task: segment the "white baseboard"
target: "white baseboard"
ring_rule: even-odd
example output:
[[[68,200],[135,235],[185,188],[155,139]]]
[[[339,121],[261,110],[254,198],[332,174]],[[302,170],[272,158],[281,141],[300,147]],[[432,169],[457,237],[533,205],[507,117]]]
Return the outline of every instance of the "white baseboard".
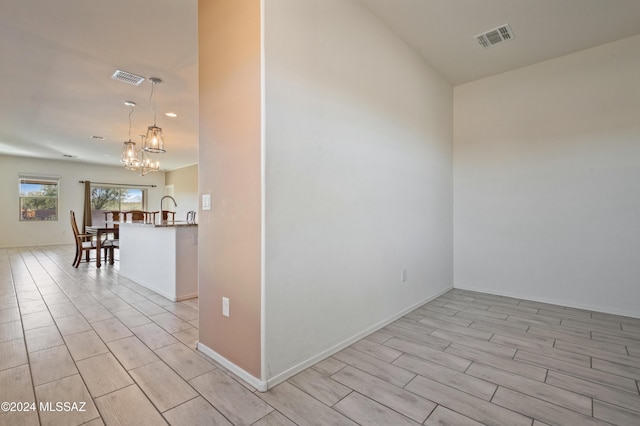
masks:
[[[267,382],[257,378],[213,350],[199,341],[196,348],[214,360],[262,393],[267,391]]]
[[[315,364],[347,347],[361,339],[393,322],[394,321],[430,301],[435,299],[453,289],[453,285],[433,295],[428,297],[377,323],[331,347],[307,359],[267,380],[267,388],[269,389],[284,381],[303,370]]]
[[[576,303],[575,301],[559,299],[533,296],[526,294],[520,294],[513,292],[496,291],[495,289],[469,286],[454,286],[455,289],[465,290],[514,298],[531,301],[559,305],[574,308],[588,310],[601,313],[624,316],[635,318],[640,318],[640,313],[637,311],[632,311],[621,309],[612,309],[596,305]]]
[[[67,241],[66,241],[62,243],[33,243],[25,244],[21,243],[16,245],[17,244],[7,245],[0,245],[0,249],[13,249],[29,247],[44,247],[59,246],[63,246],[67,245],[74,246],[74,244]]]
[[[127,279],[140,286],[152,291],[157,294],[162,296],[167,299],[173,302],[177,302],[176,298],[172,295],[157,288],[155,288],[147,284],[139,282],[136,278],[132,277],[127,274],[124,274],[120,272],[119,275]]]
[[[119,275],[127,279],[140,286],[152,291],[157,294],[160,295],[173,302],[177,302],[197,297],[200,296],[198,292],[191,293],[186,295],[183,295],[178,297],[155,287],[139,281],[136,277],[133,277],[126,273],[119,272]]]
[[[450,286],[433,295],[426,298],[379,322],[331,347],[303,361],[266,381],[255,377],[243,369],[199,341],[196,348],[217,362],[261,392],[265,392],[269,389],[284,381],[303,370],[315,364],[389,324],[401,317],[434,299],[449,291],[454,287]]]
[[[199,296],[199,293],[197,292],[189,294],[187,294],[179,297],[173,302],[177,302],[190,299],[195,298]]]

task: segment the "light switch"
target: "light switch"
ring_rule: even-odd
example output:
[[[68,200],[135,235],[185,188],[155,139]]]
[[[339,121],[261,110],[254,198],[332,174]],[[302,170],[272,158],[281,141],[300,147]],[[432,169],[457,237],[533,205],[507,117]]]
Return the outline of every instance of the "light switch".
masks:
[[[230,303],[229,298],[225,297],[223,297],[222,300],[222,310],[223,316],[228,317],[229,317],[229,313]]]
[[[203,194],[202,197],[202,210],[211,210],[211,194]]]

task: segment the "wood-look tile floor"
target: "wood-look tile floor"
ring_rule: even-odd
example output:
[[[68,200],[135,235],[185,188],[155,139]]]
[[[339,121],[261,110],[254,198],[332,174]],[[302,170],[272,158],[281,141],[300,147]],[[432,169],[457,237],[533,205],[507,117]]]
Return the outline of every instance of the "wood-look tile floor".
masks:
[[[0,401],[20,403],[85,403],[81,410],[0,412],[0,425],[58,425],[99,424],[155,425],[168,423],[178,425],[480,425],[640,425],[640,319],[619,316],[455,289],[262,394],[193,348],[198,338],[198,299],[174,303],[119,276],[117,263],[97,270],[93,264],[83,264],[77,269],[70,266],[72,246],[52,246],[0,250]]]

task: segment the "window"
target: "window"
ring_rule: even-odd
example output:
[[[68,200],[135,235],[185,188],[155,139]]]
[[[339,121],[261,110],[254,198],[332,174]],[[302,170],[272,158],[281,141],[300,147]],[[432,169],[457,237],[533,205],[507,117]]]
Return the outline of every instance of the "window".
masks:
[[[19,178],[19,185],[20,221],[58,221],[58,180],[49,178]]]
[[[91,186],[92,221],[95,222],[105,221],[104,212],[113,210],[118,211],[145,210],[146,202],[146,190],[139,188],[130,188],[99,186]]]

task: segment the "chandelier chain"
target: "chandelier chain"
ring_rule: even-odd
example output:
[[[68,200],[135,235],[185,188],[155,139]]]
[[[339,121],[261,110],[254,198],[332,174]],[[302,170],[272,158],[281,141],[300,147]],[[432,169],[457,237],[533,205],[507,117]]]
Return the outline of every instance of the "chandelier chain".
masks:
[[[152,84],[151,85],[151,91],[149,99],[149,105],[153,113],[154,119],[154,126],[156,126],[156,105],[155,90],[156,82],[152,80],[151,79]]]
[[[132,119],[132,115],[134,110],[134,105],[130,105],[130,111],[128,117],[129,122],[128,135],[130,141],[131,139]]]

